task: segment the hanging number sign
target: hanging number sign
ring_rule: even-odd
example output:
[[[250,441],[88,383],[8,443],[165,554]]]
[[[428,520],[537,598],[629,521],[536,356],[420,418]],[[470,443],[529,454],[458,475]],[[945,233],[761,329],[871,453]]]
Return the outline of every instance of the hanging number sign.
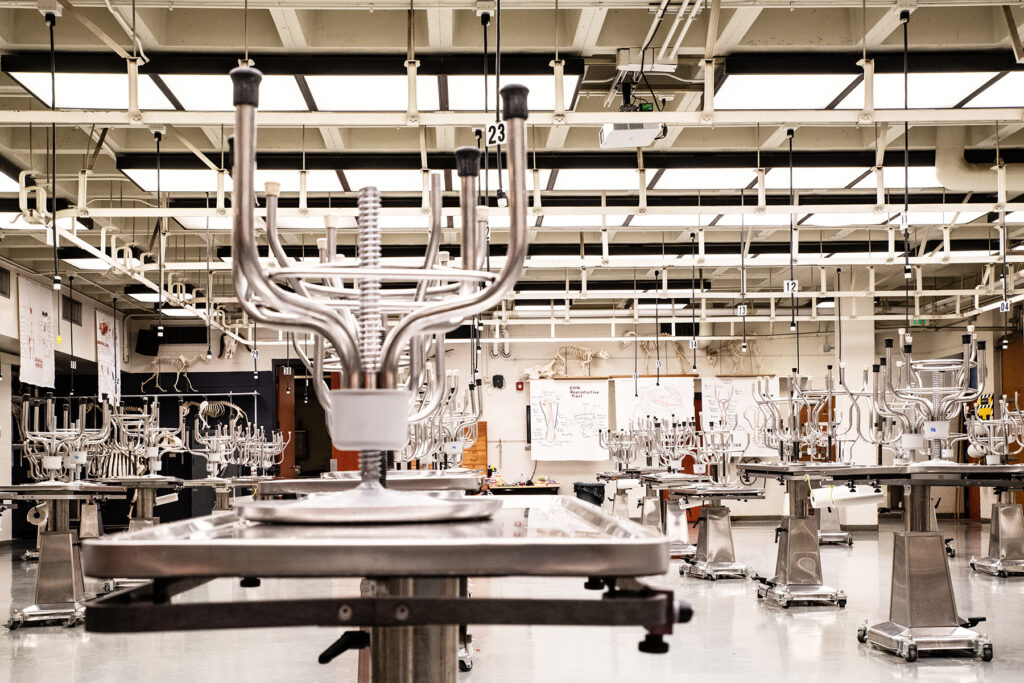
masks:
[[[747,305],[742,304],[737,306],[737,315],[742,317],[747,315]]]
[[[798,293],[799,289],[799,284],[797,280],[783,280],[783,294],[794,294]]]
[[[496,121],[488,124],[486,129],[485,142],[486,146],[502,145],[506,143],[506,125],[504,121]]]
[[[259,358],[259,350],[257,349],[253,349],[251,353],[251,355],[254,360]]]
[[[692,349],[697,349],[698,347],[698,343],[696,339],[693,339],[689,340],[689,348]]]
[[[999,312],[1004,313],[1008,313],[1010,310],[1010,302],[1005,300],[999,302]]]

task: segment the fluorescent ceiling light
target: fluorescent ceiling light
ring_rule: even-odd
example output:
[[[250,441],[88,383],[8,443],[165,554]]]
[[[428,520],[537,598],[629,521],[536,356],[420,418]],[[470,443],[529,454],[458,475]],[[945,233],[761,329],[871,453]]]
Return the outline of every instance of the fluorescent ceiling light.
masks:
[[[208,192],[215,193],[217,189],[217,172],[204,167],[204,169],[162,169],[160,175],[160,188],[162,192]],[[155,168],[152,169],[122,169],[120,170],[145,192],[157,192],[157,173]],[[225,191],[229,191],[230,183],[230,177],[225,177]]]
[[[323,111],[406,111],[408,107],[408,80],[406,76],[398,75],[310,75],[305,78],[318,108]],[[435,111],[439,109],[438,81],[436,76],[416,76],[417,106],[419,111]]]
[[[743,74],[739,75],[729,75],[714,96],[714,109],[725,110],[790,109],[823,109],[844,91],[853,81],[855,76],[847,74]]]
[[[186,318],[193,317],[202,317],[191,309],[167,307],[162,309],[163,316],[170,317]]]
[[[828,258],[832,259],[836,262],[857,261],[865,259],[875,259],[888,257],[888,251],[857,251],[855,252],[836,252],[828,254]],[[894,257],[902,257],[904,252],[897,248],[894,252]]]
[[[714,212],[706,212],[702,215],[692,214],[658,214],[634,215],[628,227],[694,227],[700,225],[707,225],[714,216]]]
[[[564,316],[566,310],[564,301],[558,301],[553,305],[549,304],[537,305],[531,305],[517,304],[513,311],[521,317],[546,317],[554,315],[559,315]]]
[[[363,187],[374,186],[383,192],[421,192],[423,188],[423,182],[422,171],[413,169],[388,169],[384,170],[372,169],[345,169],[344,173],[352,191],[357,191]]]
[[[104,260],[91,254],[82,248],[76,247],[59,247],[58,256],[61,261],[79,270],[100,272],[109,270],[113,267]],[[128,261],[129,267],[136,267],[142,264],[138,250],[133,248],[133,254]],[[119,257],[118,262],[124,262]]]
[[[455,111],[476,111],[493,110],[495,105],[495,76],[488,76],[487,83],[488,100],[485,107],[483,76],[469,75],[449,75],[447,79],[449,109]],[[502,85],[514,83],[524,85],[529,89],[529,107],[531,111],[553,111],[555,104],[555,83],[553,75],[524,75],[502,74]],[[576,75],[564,75],[563,80],[564,105],[568,109],[571,105],[580,77]]]
[[[623,190],[639,193],[639,175],[636,169],[611,169],[575,168],[573,169],[561,169],[557,174],[553,190],[571,190],[576,191]],[[654,170],[648,170],[648,179],[653,178]]]
[[[169,74],[160,76],[184,108],[191,111],[228,111],[234,109],[232,101],[233,87],[229,75],[203,74]],[[260,84],[259,109],[266,111],[307,111],[308,108],[294,77],[289,75],[264,75]]]
[[[544,215],[541,227],[597,227],[602,225],[602,215],[576,214],[551,214],[549,215]],[[606,226],[613,227],[621,226],[625,219],[625,215],[607,215],[604,217]]]
[[[977,95],[964,106],[968,108],[991,107],[995,108],[1004,107],[1024,107],[1024,72],[1015,71],[1007,74]]]
[[[1020,223],[1024,222],[1024,211],[1013,211],[1015,212],[1010,212],[1005,215],[1005,222],[1010,223]]]
[[[0,212],[0,229],[7,230],[39,230],[48,229],[48,227],[41,224],[30,223],[24,220],[21,213],[17,212]],[[57,220],[58,227],[64,230],[71,231],[74,229],[78,231],[88,231],[90,228],[76,219],[71,217],[62,217]]]
[[[869,169],[857,167],[793,167],[793,188],[799,190],[830,189],[844,189],[863,175]],[[789,167],[775,167],[767,171],[765,179],[766,190],[789,190]]]
[[[908,225],[946,225],[951,223],[956,215],[955,224],[963,224],[971,222],[986,214],[984,212],[966,211],[957,213],[952,211],[944,212],[918,212],[911,210],[908,214]],[[895,224],[900,224],[900,217],[897,215],[891,219],[890,223]]]
[[[166,294],[162,297],[155,291],[143,285],[129,285],[124,288],[124,295],[136,301],[144,303],[158,303],[162,298],[164,302],[168,301]],[[189,301],[195,298],[195,291],[193,286],[186,284],[186,288],[184,292],[179,298]]]
[[[665,169],[655,186],[656,190],[737,190],[748,187],[756,178],[755,170],[748,168],[710,168],[706,169],[686,168]],[[648,179],[652,178],[653,174],[648,171]],[[634,180],[630,189],[638,183]]]
[[[909,185],[910,189],[933,188],[941,188],[941,184],[937,178],[934,166],[909,166]],[[902,189],[905,185],[904,166],[888,166],[883,168],[883,184],[886,189]],[[855,185],[854,189],[873,189],[877,187],[876,175],[872,172]]]
[[[17,193],[20,189],[18,180],[9,176],[2,172],[0,172],[0,193]]]
[[[636,310],[641,313],[655,313],[656,311],[660,314],[671,314],[673,307],[676,309],[684,309],[688,305],[684,302],[666,300],[657,305],[653,304],[641,304],[637,306],[629,306],[629,311]]]
[[[770,213],[760,214],[748,213],[742,215],[742,222],[745,227],[788,227],[790,224],[790,218],[791,214],[785,213]],[[739,227],[741,224],[741,214],[724,214],[716,224],[718,226],[734,226]]]
[[[57,107],[71,109],[97,109],[128,110],[128,74],[82,73],[57,73],[55,81]],[[18,72],[8,74],[47,106],[51,106],[51,77],[49,73],[39,72]],[[150,78],[140,77],[138,81],[138,97],[140,110],[173,110],[173,106]]]
[[[832,299],[821,299],[817,301],[816,306],[819,309],[835,309],[835,301]]]
[[[908,79],[908,103],[910,108],[951,108],[980,87],[994,76],[995,72],[950,72],[948,73],[911,73]],[[879,109],[902,109],[904,105],[904,78],[902,74],[874,74],[874,108]],[[837,109],[862,109],[864,104],[863,82],[861,83],[838,105]]]
[[[888,214],[862,212],[864,213],[818,213],[812,214],[800,225],[805,226],[839,227],[865,225],[879,225],[888,219]]]
[[[179,223],[184,229],[205,231],[207,227],[207,220],[210,231],[228,231],[232,229],[233,225],[233,219],[229,216],[213,216],[209,217],[197,216],[176,216],[172,218]]]
[[[300,170],[293,170],[257,169],[254,179],[257,192],[264,192],[266,182],[276,182],[281,185],[280,192],[285,193],[298,193],[300,189]],[[307,192],[339,192],[343,190],[338,174],[332,170],[309,170],[306,174]],[[224,190],[228,191],[231,185],[230,177],[226,177],[226,186]]]

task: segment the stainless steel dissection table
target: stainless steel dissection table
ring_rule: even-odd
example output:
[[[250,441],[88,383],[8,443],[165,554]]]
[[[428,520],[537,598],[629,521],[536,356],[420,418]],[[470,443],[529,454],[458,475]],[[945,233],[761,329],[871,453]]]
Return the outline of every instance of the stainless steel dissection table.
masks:
[[[894,653],[910,661],[916,660],[920,652],[969,651],[987,661],[994,655],[990,638],[972,629],[983,617],[961,618],[958,613],[943,539],[934,527],[930,492],[931,486],[989,486],[1004,490],[1024,488],[1024,465],[984,465],[960,464],[942,461],[925,461],[906,465],[839,468],[832,471],[827,478],[835,484],[901,485],[907,487],[905,498],[905,531],[895,533],[889,620],[872,626],[866,623],[858,629],[858,640]]]
[[[749,574],[749,567],[736,562],[732,535],[730,510],[722,503],[727,500],[736,500],[740,501],[764,499],[764,490],[720,484],[697,484],[669,488],[670,506],[686,508],[692,500],[702,502],[699,524],[698,541],[693,559],[684,559],[680,565],[679,574],[705,579],[714,580],[722,578],[746,578]]]
[[[500,497],[504,507],[490,520],[414,524],[294,525],[247,522],[228,512],[86,542],[83,553],[86,571],[92,575],[154,579],[145,586],[112,594],[90,603],[86,618],[87,630],[120,632],[312,625],[366,628],[346,633],[321,656],[326,661],[348,648],[370,646],[374,681],[454,681],[457,626],[470,624],[641,625],[648,631],[639,649],[659,653],[668,649],[663,638],[675,624],[690,619],[690,608],[665,589],[655,588],[636,578],[664,573],[668,566],[668,542],[664,536],[578,500],[562,497]],[[281,577],[366,577],[369,588],[362,595],[342,598],[216,603],[174,602],[172,596],[211,579],[238,576]],[[485,576],[588,576],[587,587],[604,590],[602,599],[478,599],[458,596],[460,579]]]

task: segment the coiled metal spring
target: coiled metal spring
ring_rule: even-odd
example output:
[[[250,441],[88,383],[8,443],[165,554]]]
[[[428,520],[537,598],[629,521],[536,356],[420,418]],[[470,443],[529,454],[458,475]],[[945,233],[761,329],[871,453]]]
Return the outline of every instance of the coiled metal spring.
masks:
[[[362,277],[359,282],[359,347],[362,368],[364,372],[378,372],[381,367],[382,337],[383,328],[380,303],[380,280],[374,277]],[[361,269],[376,269],[380,266],[381,246],[381,236],[378,222],[381,205],[380,192],[373,186],[360,189],[358,195],[358,252]]]

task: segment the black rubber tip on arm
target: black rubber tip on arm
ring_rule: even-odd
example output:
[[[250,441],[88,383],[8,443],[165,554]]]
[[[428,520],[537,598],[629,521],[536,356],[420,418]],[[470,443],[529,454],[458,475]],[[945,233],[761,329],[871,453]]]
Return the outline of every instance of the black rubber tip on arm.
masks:
[[[962,344],[969,344],[971,341],[971,335],[969,334],[965,334],[963,335],[962,336]]]
[[[893,348],[894,344],[894,342],[893,338],[886,338],[884,341],[885,348]]]
[[[880,359],[880,366],[885,367],[887,364],[886,358],[882,357]]]
[[[912,346],[909,344],[905,344],[903,347],[903,353],[908,354],[912,352]]]
[[[229,172],[233,167],[234,143],[235,145],[234,135],[230,135],[227,140],[227,144],[228,148],[225,161],[226,168]]]
[[[239,66],[229,72],[234,87],[233,96],[233,106],[245,105],[258,106],[259,98],[259,88],[263,75],[259,70],[246,66]]]
[[[873,364],[872,369],[872,373],[876,373],[880,372],[880,364]]]
[[[470,146],[463,146],[456,149],[455,153],[457,172],[459,177],[474,177],[479,176],[481,160],[481,152],[478,148]]]
[[[979,340],[977,343],[977,346],[979,350],[985,350],[986,346],[986,341]]]
[[[503,118],[506,120],[516,118],[526,119],[528,116],[528,107],[527,102],[529,89],[521,84],[510,84],[504,86],[501,90],[503,105]]]

